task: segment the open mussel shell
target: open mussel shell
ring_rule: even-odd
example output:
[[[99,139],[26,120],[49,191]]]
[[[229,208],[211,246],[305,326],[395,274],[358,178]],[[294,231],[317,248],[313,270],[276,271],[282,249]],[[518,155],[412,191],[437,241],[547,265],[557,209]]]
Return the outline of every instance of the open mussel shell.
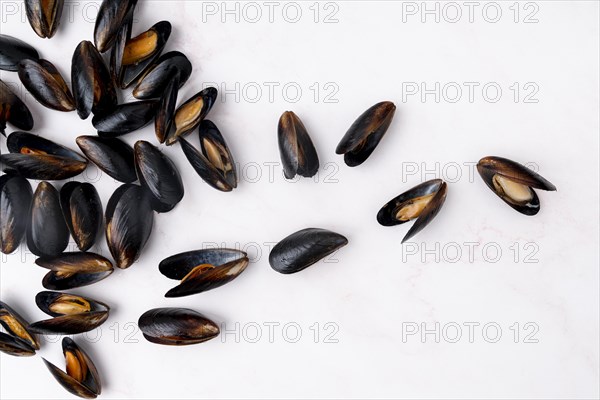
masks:
[[[137,0],[103,0],[98,11],[94,32],[95,45],[101,53],[108,51],[113,45],[121,28],[124,24],[128,15],[136,6]]]
[[[302,122],[296,114],[290,111],[286,111],[280,118],[278,126],[278,141],[280,154],[282,161],[285,177],[292,180],[297,174],[304,177],[312,177],[318,172],[319,166],[319,160],[316,150],[308,133]]]
[[[0,177],[0,251],[5,254],[13,253],[17,249],[21,242],[26,231],[29,218],[33,193],[29,182],[25,178],[11,174],[5,174]]]
[[[77,112],[81,119],[87,119],[91,112],[97,115],[103,115],[109,113],[116,107],[117,101],[117,95],[113,80],[107,68],[101,55],[91,42],[87,41],[82,41],[77,47],[73,55],[71,75],[73,95],[75,100]]]
[[[0,79],[0,134],[5,135],[6,124],[9,123],[20,129],[28,131],[32,129],[34,125],[33,117],[29,109],[17,95]]]
[[[41,257],[51,257],[56,256],[62,253],[68,245],[69,237],[69,231],[64,219],[60,205],[59,193],[50,183],[43,181],[38,186],[34,194],[32,204],[30,221],[27,230],[27,244],[30,251],[34,254]]]
[[[34,356],[36,353],[35,349],[34,349],[25,342],[16,337],[0,332],[0,352],[13,356],[20,357],[27,357]]]
[[[35,333],[42,334],[56,334],[69,335],[82,333],[90,331],[96,328],[105,322],[109,315],[110,308],[105,304],[95,300],[72,294],[67,294],[56,292],[44,291],[36,294],[36,303],[41,310],[54,318],[41,321],[34,323],[29,326],[29,330]]]
[[[147,311],[139,318],[138,325],[144,336],[150,342],[163,345],[190,345],[205,342],[218,336],[220,332],[218,325],[201,314],[193,310],[182,308],[158,308]]]
[[[0,161],[7,167],[22,176],[29,179],[44,180],[64,180],[78,175],[84,171],[87,166],[87,160],[82,156],[74,151],[42,137],[23,132],[14,132],[7,138],[7,146],[10,153],[0,155]]]
[[[385,101],[373,106],[363,113],[353,124],[349,129],[336,148],[336,154],[344,154],[344,159],[346,164],[351,167],[357,166],[363,163],[373,152],[385,134],[392,121],[396,108],[393,102]]]
[[[131,183],[137,180],[134,162],[134,155],[133,148],[123,141],[117,138],[104,138],[96,136],[79,136],[76,140],[77,144],[86,157],[90,160],[103,171],[113,178],[124,183]]]
[[[114,269],[111,262],[106,258],[94,253],[72,252],[74,253],[64,253],[56,257],[48,258],[38,258],[35,262],[39,266],[50,270],[43,279],[43,287],[49,290],[56,290],[61,291],[86,286],[100,281],[111,275]]]
[[[86,251],[94,245],[96,241],[97,235],[102,226],[103,220],[103,213],[101,201],[97,191],[93,185],[88,183],[73,182],[69,182],[62,187],[60,193],[60,202],[64,217],[70,232],[78,247],[82,251]]]
[[[66,373],[45,359],[43,361],[53,376],[67,391],[76,396],[88,399],[94,399],[101,394],[101,381],[98,371],[89,355],[82,350],[72,339],[65,337],[62,342],[63,354],[65,358],[66,366]]]
[[[141,184],[151,196],[152,208],[156,211],[161,213],[170,211],[180,202],[184,195],[184,188],[182,180],[177,168],[173,162],[155,146],[146,141],[137,141],[134,147],[135,162],[137,174]]]
[[[32,60],[24,60],[19,63],[19,69],[18,73],[21,81],[34,98],[43,105],[48,108],[59,111],[67,112],[75,110],[75,101],[68,86],[60,73],[53,64],[48,61],[42,59],[38,61]]]
[[[98,135],[102,137],[115,137],[127,134],[133,132],[142,128],[149,124],[154,118],[156,114],[157,105],[157,101],[139,101],[119,105],[113,110],[106,114],[94,116],[92,123],[94,128],[98,130]]]
[[[5,303],[0,301],[0,325],[5,329],[6,333],[0,333],[0,351],[15,356],[30,356],[35,355],[35,351],[40,349],[37,337],[27,329],[29,324],[15,311]]]
[[[173,121],[174,128],[169,133],[166,140],[167,146],[174,144],[181,137],[183,137],[198,127],[207,114],[212,108],[217,98],[218,93],[217,89],[212,86],[201,91],[189,99],[176,110]]]
[[[139,257],[152,232],[153,221],[154,217],[149,195],[145,189],[137,185],[125,184],[118,188],[109,200],[106,210],[106,238],[109,249],[117,267],[124,269],[130,267]]]
[[[31,26],[38,36],[42,38],[52,38],[55,34],[60,24],[64,4],[64,0],[24,0],[27,17]]]
[[[283,274],[291,274],[303,270],[336,251],[347,244],[348,240],[343,236],[339,234],[328,230],[316,228],[307,228],[292,234],[285,238],[274,246],[269,256],[269,263],[274,270]]]
[[[540,202],[534,188],[549,191],[555,191],[556,187],[547,180],[535,172],[520,164],[505,158],[490,156],[482,158],[478,163],[477,168],[479,173],[486,185],[499,197],[512,208],[525,215],[532,216],[537,214],[540,209]]]
[[[384,226],[392,226],[402,224],[411,220],[416,219],[414,224],[402,240],[403,243],[411,238],[419,232],[432,221],[441,209],[445,201],[447,193],[447,184],[440,179],[435,179],[423,183],[396,197],[389,202],[378,212],[377,219],[380,224]]]
[[[205,249],[174,255],[162,261],[159,265],[159,269],[162,274],[171,279],[180,280],[180,284],[166,293],[165,297],[182,297],[207,291],[225,285],[240,275],[248,267],[249,260],[246,253],[237,250],[225,249]]]
[[[182,138],[179,139],[184,154],[194,169],[203,180],[216,189],[226,192],[232,191],[237,185],[237,175],[235,162],[227,145],[219,130],[214,123],[208,120],[204,120],[201,124],[199,129],[200,145],[200,151],[191,145],[186,139]]]
[[[17,71],[19,62],[25,59],[31,59],[35,60],[39,59],[39,54],[31,45],[21,40],[11,36],[3,34],[0,34],[0,70],[13,71]]]
[[[133,91],[133,96],[139,100],[161,98],[165,92],[170,82],[175,78],[178,83],[178,88],[180,88],[186,83],[190,76],[192,71],[192,66],[188,58],[183,54],[177,51],[173,51],[164,54],[141,76],[139,81]]]

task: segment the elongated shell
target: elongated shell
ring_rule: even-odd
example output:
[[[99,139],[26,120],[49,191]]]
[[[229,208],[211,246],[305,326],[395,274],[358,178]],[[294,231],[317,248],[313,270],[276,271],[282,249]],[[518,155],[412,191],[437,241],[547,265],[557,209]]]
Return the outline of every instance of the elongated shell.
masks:
[[[363,163],[373,152],[385,134],[392,121],[396,108],[392,102],[387,101],[376,104],[363,113],[353,124],[349,129],[336,148],[336,154],[344,154],[344,159],[346,164],[351,167],[357,166]]]
[[[25,59],[32,59],[36,60],[39,59],[39,54],[31,45],[21,40],[11,36],[3,34],[0,34],[0,70],[13,71],[17,71],[19,62]],[[18,129],[24,129],[23,127]]]
[[[176,76],[168,85],[165,92],[159,101],[155,121],[155,134],[160,144],[165,142],[167,136],[171,129],[176,109],[177,97],[178,99],[179,85],[178,79]]]
[[[34,355],[36,350],[40,349],[38,338],[27,329],[29,323],[15,311],[5,303],[0,301],[0,325],[5,329],[6,333],[0,336],[0,351],[17,356],[29,356]]]
[[[52,38],[55,34],[60,24],[64,4],[64,0],[25,0],[25,6],[26,12],[30,25],[39,37],[44,38]]]
[[[189,99],[176,110],[173,122],[174,127],[168,135],[166,141],[167,146],[174,144],[180,138],[185,136],[198,127],[202,121],[207,115],[212,108],[217,98],[218,92],[216,88],[210,87],[201,91]]]
[[[112,274],[113,270],[112,263],[106,258],[94,253],[64,253],[56,257],[48,258],[39,258],[35,261],[37,265],[50,270],[43,279],[43,287],[50,290],[66,290],[86,286],[100,281]]]
[[[141,100],[159,98],[165,93],[168,85],[173,79],[177,79],[179,88],[180,88],[186,83],[190,76],[192,71],[192,65],[185,55],[176,51],[163,54],[155,64],[144,73],[133,91],[133,97]]]
[[[0,352],[13,356],[20,357],[30,357],[35,355],[36,353],[35,349],[34,349],[25,342],[14,336],[9,335],[3,332],[0,332]]]
[[[64,220],[60,204],[58,191],[50,184],[44,181],[39,184],[34,194],[33,198],[30,223],[27,230],[27,244],[30,251],[34,254],[38,256],[50,257],[59,255],[64,251],[68,244],[69,236],[69,232]]]
[[[269,256],[269,263],[274,270],[283,274],[290,274],[298,272],[310,266],[346,245],[348,241],[345,237],[339,234],[328,230],[316,228],[307,228],[292,234],[280,241],[272,250]]]
[[[60,73],[53,64],[48,61],[42,59],[38,61],[32,60],[24,60],[19,63],[19,77],[22,83],[38,102],[50,109],[66,112],[75,110],[75,101],[68,86]]]
[[[0,250],[5,254],[13,253],[19,246],[26,231],[29,218],[33,193],[30,183],[24,178],[10,174],[5,174],[0,177]]]
[[[6,124],[9,123],[20,129],[28,131],[32,129],[34,125],[33,116],[28,108],[21,100],[1,79],[0,82],[0,134],[5,135]]]
[[[103,53],[110,49],[114,44],[119,31],[124,24],[126,18],[130,11],[135,8],[138,0],[103,0],[97,15],[94,33],[95,44],[100,52]]]
[[[153,343],[165,345],[189,345],[204,342],[214,338],[218,336],[220,332],[218,325],[201,314],[193,310],[182,308],[156,308],[148,311],[141,316],[138,322],[139,327],[147,340]]]
[[[280,118],[278,128],[278,137],[279,149],[285,176],[288,179],[293,179],[297,174],[306,177],[312,177],[318,172],[319,166],[319,160],[316,150],[304,125],[297,115],[290,111],[286,111]]]
[[[94,128],[98,130],[98,135],[102,137],[114,137],[133,132],[142,128],[150,123],[154,118],[156,114],[157,104],[155,101],[140,101],[120,105],[107,114],[95,116],[92,121]]]
[[[111,49],[109,65],[111,75],[117,87],[119,87],[123,73],[123,66],[122,64],[127,42],[131,37],[134,17],[134,11],[132,8],[122,22],[123,23],[116,36],[115,42]]]
[[[137,180],[134,162],[134,155],[133,148],[123,141],[117,138],[105,138],[94,136],[80,136],[76,139],[76,143],[88,159],[92,161],[96,166],[113,178],[124,183],[131,183]]]
[[[69,230],[80,250],[86,251],[94,245],[96,241],[97,235],[102,226],[103,220],[103,212],[100,198],[94,186],[88,183],[70,182],[63,186],[60,192],[60,198],[62,211]]]

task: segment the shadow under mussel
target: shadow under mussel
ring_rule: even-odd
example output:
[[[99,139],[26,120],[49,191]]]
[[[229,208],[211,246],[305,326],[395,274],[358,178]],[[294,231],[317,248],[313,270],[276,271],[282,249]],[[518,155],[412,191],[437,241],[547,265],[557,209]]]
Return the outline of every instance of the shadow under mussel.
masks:
[[[31,59],[35,60],[39,59],[39,55],[35,48],[23,41],[14,37],[0,33],[0,70],[11,71],[17,71],[19,62],[25,59]]]
[[[42,38],[52,38],[55,34],[60,24],[64,4],[64,0],[24,0],[25,8],[27,17],[31,26],[37,35]]]
[[[2,253],[7,254],[13,253],[21,243],[26,231],[29,219],[33,194],[31,186],[27,179],[10,173],[0,176],[0,249]]]
[[[201,91],[192,97],[176,109],[173,119],[173,125],[168,133],[165,143],[168,147],[176,142],[181,138],[185,136],[197,128],[207,115],[216,101],[218,93],[217,89],[212,86]]]
[[[204,342],[219,336],[220,330],[217,324],[194,310],[182,308],[158,308],[147,311],[139,318],[138,325],[144,336],[150,342],[163,345],[173,345],[175,346],[190,345]]]
[[[157,108],[157,101],[139,101],[118,105],[112,111],[105,114],[94,116],[92,123],[97,132],[100,137],[115,137],[127,134],[133,132],[142,128],[149,124],[155,117]]]
[[[103,221],[103,213],[101,201],[96,189],[91,183],[69,182],[61,188],[60,195],[60,203],[67,226],[79,249],[85,252],[95,244],[97,236],[102,227]]]
[[[22,357],[23,356],[33,356],[40,347],[39,342],[36,336],[28,330],[28,322],[15,311],[5,303],[0,301],[0,325],[4,328],[6,332],[0,332],[0,352],[14,356]]]
[[[45,276],[42,281],[43,287],[49,290],[60,291],[81,287],[93,284],[106,278],[113,273],[113,266],[111,262],[104,257],[93,253],[74,252],[70,253],[64,253],[56,257],[47,258],[43,257],[36,260],[35,263],[39,266],[50,270]]]
[[[291,111],[286,111],[280,118],[278,126],[278,138],[279,150],[283,166],[285,177],[292,180],[297,174],[304,177],[312,177],[318,172],[319,166],[319,162],[318,155],[310,137],[304,125],[297,115]]]
[[[38,102],[48,108],[59,111],[68,112],[75,110],[75,101],[71,92],[63,77],[53,64],[46,60],[41,59],[37,61],[28,59],[20,62],[18,74],[22,83]]]
[[[38,186],[34,194],[31,209],[31,214],[27,231],[27,244],[30,251],[34,254],[41,257],[51,257],[59,255],[66,249],[69,239],[69,231],[64,219],[60,205],[59,193],[50,183],[43,181]]]
[[[0,79],[0,134],[6,136],[5,132],[7,123],[11,124],[17,128],[23,130],[28,131],[32,129],[34,125],[33,117],[30,111],[23,101]]]
[[[120,30],[127,23],[127,19],[133,12],[138,0],[103,0],[99,8],[95,23],[94,34],[94,42],[100,53],[104,53],[109,50],[114,45]]]
[[[134,153],[133,148],[123,141],[117,138],[104,138],[96,136],[79,136],[76,140],[77,144],[86,157],[91,161],[99,168],[113,178],[124,183],[131,183],[137,180],[134,161]]]
[[[176,51],[172,51],[162,55],[140,78],[132,93],[135,98],[140,100],[157,99],[162,97],[166,91],[170,83],[175,80],[177,83],[177,89],[179,89],[186,83],[190,76],[192,71],[192,65],[189,60],[183,53]]]

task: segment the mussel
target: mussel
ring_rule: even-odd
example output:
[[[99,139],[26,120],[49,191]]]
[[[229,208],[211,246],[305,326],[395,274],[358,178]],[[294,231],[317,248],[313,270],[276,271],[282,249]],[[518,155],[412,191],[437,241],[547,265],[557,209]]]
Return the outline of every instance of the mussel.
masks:
[[[155,134],[160,144],[164,143],[167,138],[167,136],[171,130],[176,109],[176,105],[178,97],[179,86],[176,78],[175,80],[171,81],[167,87],[165,92],[158,102],[157,112],[155,118]]]
[[[110,49],[114,44],[120,29],[124,24],[128,15],[130,14],[137,4],[137,0],[103,0],[98,11],[94,32],[95,44],[100,52],[103,53]]]
[[[216,88],[212,87],[208,87],[190,98],[176,110],[173,120],[174,129],[169,132],[166,139],[167,146],[174,144],[180,137],[183,137],[198,127],[207,114],[212,108],[217,98],[218,92]]]
[[[39,136],[23,132],[14,132],[7,138],[7,146],[10,153],[0,155],[0,162],[10,169],[22,176],[29,179],[44,180],[64,180],[78,175],[84,171],[87,166],[87,161],[84,157],[72,150]]]
[[[27,244],[30,251],[37,256],[50,257],[56,256],[62,253],[68,245],[69,237],[69,231],[64,219],[60,205],[59,193],[50,183],[43,181],[38,186],[34,194],[31,210],[31,215],[27,232]]]
[[[103,213],[101,201],[97,191],[93,185],[89,183],[69,182],[62,187],[60,194],[60,203],[67,226],[79,249],[85,252],[95,244],[98,232],[100,231],[103,221]]]
[[[42,283],[45,289],[61,291],[76,288],[93,284],[102,280],[109,276],[113,271],[112,263],[106,258],[94,253],[82,253],[74,252],[72,253],[64,253],[56,257],[46,258],[39,258],[34,262],[39,266],[50,270],[43,279]]]
[[[199,127],[200,147],[200,151],[191,145],[186,139],[182,138],[179,139],[182,149],[187,159],[198,174],[203,180],[216,189],[226,192],[232,191],[237,185],[237,177],[235,161],[222,135],[214,123],[209,120],[203,120]]]
[[[164,297],[181,297],[199,293],[214,289],[230,282],[241,274],[248,267],[249,260],[246,253],[241,251],[228,249],[203,249],[205,250],[192,251],[175,255],[163,260],[159,265],[160,272],[168,278],[181,281],[179,285],[168,291]]]
[[[155,116],[157,107],[157,102],[153,101],[139,101],[119,105],[115,109],[108,113],[95,116],[92,121],[94,128],[98,130],[98,135],[102,137],[117,137],[140,129],[149,124]]]
[[[294,233],[285,238],[273,247],[269,255],[269,263],[274,270],[283,274],[289,274],[296,273],[303,270],[336,251],[347,244],[348,240],[343,236],[339,234],[328,230],[316,228],[307,228]]]
[[[31,59],[35,60],[39,59],[39,54],[31,45],[21,40],[11,36],[3,34],[0,34],[0,70],[13,71],[17,71],[19,62],[25,59]]]
[[[101,394],[101,383],[99,374],[91,358],[72,339],[65,337],[62,342],[63,356],[64,354],[66,365],[66,373],[48,361],[44,357],[43,361],[53,376],[67,391],[76,396],[87,399],[94,399]]]
[[[336,148],[336,154],[344,154],[344,159],[346,164],[351,167],[361,165],[373,152],[387,131],[392,121],[396,108],[393,102],[385,101],[374,105],[362,114],[353,124],[349,129]]]
[[[377,217],[378,222],[384,226],[395,226],[416,219],[414,224],[402,240],[403,243],[410,239],[428,225],[435,217],[441,209],[445,201],[447,193],[447,184],[440,179],[435,179],[423,183],[396,197],[389,202],[378,212]]]
[[[282,161],[285,177],[292,180],[297,174],[304,177],[312,177],[318,172],[319,166],[319,160],[316,150],[304,125],[297,115],[291,111],[285,111],[280,118],[278,126],[278,141],[280,154]]]
[[[5,329],[6,333],[0,333],[0,352],[15,356],[33,356],[40,347],[37,337],[27,329],[28,323],[15,311],[5,303],[0,300],[0,325]]]
[[[133,96],[138,99],[143,100],[161,98],[164,94],[170,82],[176,81],[178,89],[182,87],[190,77],[192,70],[192,65],[185,55],[177,51],[173,51],[164,54],[141,76],[139,81],[133,91]]]
[[[46,60],[40,59],[39,61],[31,60],[24,60],[19,63],[19,78],[23,84],[36,100],[46,107],[54,110],[66,112],[75,110],[75,101],[68,86],[60,73],[53,64]]]
[[[218,336],[220,332],[218,325],[201,314],[193,310],[182,308],[158,308],[147,311],[139,318],[138,325],[144,336],[150,342],[163,345],[190,345],[205,342]]]
[[[117,267],[124,269],[130,267],[139,257],[143,248],[150,237],[153,224],[153,212],[148,193],[140,185],[126,184],[118,188],[109,200],[106,210],[106,239],[109,249]]]
[[[131,183],[137,180],[134,162],[134,155],[133,148],[123,141],[117,138],[104,138],[96,136],[79,136],[76,140],[77,144],[86,157],[94,163],[99,168],[113,178],[124,183]]]
[[[116,35],[115,42],[112,47],[110,54],[109,65],[110,72],[114,82],[119,87],[123,71],[123,67],[122,63],[126,45],[131,36],[133,25],[134,10],[132,8],[124,19],[120,28]]]
[[[2,253],[7,254],[13,253],[19,246],[26,231],[30,212],[33,192],[30,184],[25,178],[8,173],[0,177],[0,249]]]
[[[540,209],[540,202],[536,192],[532,189],[539,189],[547,191],[556,191],[556,187],[550,182],[532,170],[522,165],[508,159],[499,157],[490,156],[482,158],[478,163],[477,168],[479,173],[483,180],[490,189],[507,204],[517,211],[525,215],[530,216],[536,215]]]
[[[38,36],[42,38],[51,38],[55,35],[60,23],[64,4],[64,0],[24,0],[27,17],[31,26]]]
[[[182,180],[176,166],[169,158],[153,145],[146,141],[137,141],[134,147],[135,162],[137,174],[141,184],[148,191],[151,196],[151,203],[154,210],[161,213],[170,211],[180,202],[184,195],[184,189]]]
[[[0,134],[5,135],[6,124],[9,123],[20,129],[28,131],[32,129],[34,125],[34,121],[31,113],[28,108],[18,96],[0,79]]]
[[[78,295],[47,291],[43,291],[36,295],[36,303],[41,310],[54,318],[41,321],[34,323],[29,326],[29,330],[35,333],[42,334],[53,334],[70,335],[82,333],[90,331],[96,328],[105,322],[109,315],[110,308],[104,303]]]

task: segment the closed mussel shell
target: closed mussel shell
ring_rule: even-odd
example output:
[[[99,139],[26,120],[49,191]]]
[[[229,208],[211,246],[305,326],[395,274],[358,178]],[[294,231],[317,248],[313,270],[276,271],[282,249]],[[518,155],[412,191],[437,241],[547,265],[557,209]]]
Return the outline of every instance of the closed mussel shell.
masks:
[[[212,108],[217,98],[218,93],[217,89],[212,86],[201,91],[189,99],[176,110],[173,122],[174,127],[168,135],[166,141],[166,145],[172,145],[181,137],[183,137],[198,127],[207,114]]]
[[[64,0],[25,0],[25,6],[26,12],[30,25],[39,37],[44,38],[52,38],[55,34],[60,24],[64,4]]]
[[[186,83],[190,76],[192,71],[192,66],[188,58],[183,54],[177,51],[173,51],[164,54],[141,76],[139,81],[132,93],[134,97],[141,100],[146,99],[161,98],[166,91],[167,87],[172,80],[177,79],[179,89]]]
[[[64,219],[60,205],[59,194],[57,190],[49,183],[44,181],[39,184],[34,194],[31,210],[31,215],[29,225],[27,231],[27,244],[30,251],[37,256],[49,257],[56,256],[62,253],[68,245],[69,235],[69,231]]]
[[[74,252],[72,253],[64,253],[56,257],[46,258],[37,258],[36,264],[42,267],[50,270],[43,279],[43,285],[46,289],[59,291],[71,289],[89,285],[100,281],[112,274],[113,270],[112,263],[106,258],[94,253],[82,253]]]
[[[140,101],[120,105],[110,112],[106,114],[95,116],[92,121],[94,128],[98,130],[98,135],[102,137],[115,137],[130,133],[140,129],[149,124],[155,118],[157,106],[157,101]]]
[[[106,138],[95,136],[79,136],[76,140],[77,144],[86,157],[90,160],[103,171],[113,178],[124,183],[131,183],[137,180],[134,162],[134,155],[133,148],[123,141],[117,138]]]
[[[160,144],[164,143],[167,138],[167,136],[171,129],[176,109],[176,105],[178,97],[179,88],[178,79],[174,78],[168,85],[164,94],[159,100],[155,120],[155,134]]]
[[[139,327],[147,340],[153,343],[165,345],[191,345],[207,341],[218,336],[220,332],[218,325],[201,314],[193,310],[182,308],[157,308],[145,312],[140,318],[138,322]]]
[[[29,324],[15,311],[5,303],[0,301],[0,325],[5,329],[6,333],[0,334],[0,351],[16,356],[30,356],[35,355],[35,351],[40,348],[37,337],[27,329]]]
[[[47,107],[54,110],[67,112],[75,110],[75,101],[68,86],[60,73],[53,64],[43,59],[38,61],[32,60],[23,60],[19,65],[19,77],[22,83],[38,102]]]
[[[302,122],[296,114],[290,111],[286,111],[280,118],[278,126],[278,141],[285,177],[292,180],[297,174],[306,177],[312,177],[318,172],[319,164],[318,156],[315,148],[305,127]]]
[[[30,184],[25,178],[11,174],[5,174],[0,177],[0,250],[5,254],[13,253],[19,246],[26,231],[30,213],[33,192]]]
[[[63,186],[60,192],[60,196],[61,206],[65,220],[71,234],[80,250],[86,251],[94,245],[96,241],[97,235],[102,226],[103,220],[103,213],[101,201],[97,191],[94,186],[88,183],[70,182]]]
[[[0,80],[0,134],[5,135],[6,124],[9,123],[20,129],[28,131],[32,129],[34,125],[33,117],[29,109],[23,102],[10,88],[7,84]]]
[[[345,237],[339,234],[328,230],[316,228],[307,228],[292,234],[285,238],[274,246],[269,256],[269,263],[274,270],[283,274],[290,274],[298,272],[310,266],[346,245],[348,241]]]
[[[184,195],[184,189],[182,180],[176,166],[169,158],[153,145],[146,141],[137,141],[134,147],[135,163],[138,177],[143,187],[146,188],[150,195],[153,209],[158,212],[167,212],[171,210],[180,202]]]
[[[131,33],[133,25],[133,10],[130,10],[126,17],[125,17],[122,25],[116,36],[115,42],[110,53],[110,59],[109,63],[111,75],[116,85],[120,87],[120,82],[123,71],[123,67],[122,63],[126,45],[128,40],[131,38]]]
[[[124,269],[130,267],[139,257],[143,248],[150,237],[153,224],[153,211],[151,206],[149,194],[140,185],[126,184],[118,188],[111,197],[106,208],[106,241],[117,267]]]
[[[11,36],[3,34],[0,34],[0,70],[13,71],[17,71],[19,62],[25,59],[31,59],[35,60],[39,59],[39,54],[31,45],[21,40]]]
[[[103,0],[98,11],[94,32],[94,36],[95,44],[100,52],[103,53],[110,49],[115,42],[118,34],[126,19],[129,14],[136,6],[137,0]]]

